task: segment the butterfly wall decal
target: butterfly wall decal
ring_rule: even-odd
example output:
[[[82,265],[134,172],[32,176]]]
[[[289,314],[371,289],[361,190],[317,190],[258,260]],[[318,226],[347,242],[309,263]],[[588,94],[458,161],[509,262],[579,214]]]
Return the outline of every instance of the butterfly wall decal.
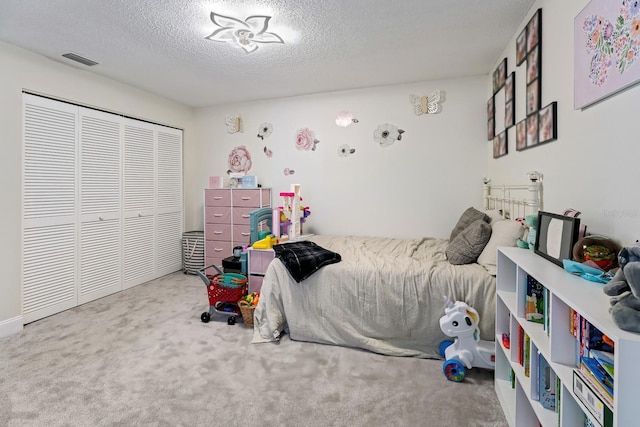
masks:
[[[424,114],[434,114],[438,113],[442,111],[442,106],[441,104],[444,100],[444,92],[440,90],[436,90],[428,96],[418,96],[411,94],[410,99],[411,105],[413,106],[414,112],[417,116]]]
[[[227,115],[225,119],[225,123],[227,128],[228,133],[232,134],[243,131],[242,125],[242,121],[239,115]]]

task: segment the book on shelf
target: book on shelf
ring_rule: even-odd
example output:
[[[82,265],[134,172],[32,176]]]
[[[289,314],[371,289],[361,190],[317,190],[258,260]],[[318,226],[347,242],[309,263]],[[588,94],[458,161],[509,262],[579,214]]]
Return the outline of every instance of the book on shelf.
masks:
[[[576,396],[587,409],[592,419],[601,427],[612,427],[613,423],[613,406],[612,402],[607,402],[584,372],[579,369],[574,369],[573,374],[573,391]]]
[[[550,319],[549,309],[550,305],[550,292],[547,288],[543,288],[544,290],[543,311],[544,329],[546,333],[548,337],[550,332],[550,323],[549,325]]]
[[[544,324],[544,286],[537,281],[536,279],[529,275],[528,274],[527,279],[525,310],[525,316],[526,320],[538,323]]]
[[[613,388],[613,379],[603,367],[599,363],[594,357],[582,357],[581,360],[580,369],[590,376],[600,388],[600,390],[607,394],[610,400],[613,400],[614,393]]]
[[[519,344],[518,351],[518,363],[522,366],[523,366],[524,346],[524,335],[525,333],[523,328],[519,325],[518,326],[518,346]]]
[[[530,377],[530,370],[531,348],[531,344],[529,335],[525,331],[524,335],[523,354],[523,361],[524,373],[525,377]]]
[[[556,407],[557,376],[544,357],[540,353],[538,356],[538,374],[537,378],[538,388],[538,396],[540,403],[544,408],[555,411]]]
[[[602,367],[611,377],[613,380],[615,371],[614,366],[614,354],[611,352],[600,350],[591,350],[590,352],[592,357],[595,358]]]

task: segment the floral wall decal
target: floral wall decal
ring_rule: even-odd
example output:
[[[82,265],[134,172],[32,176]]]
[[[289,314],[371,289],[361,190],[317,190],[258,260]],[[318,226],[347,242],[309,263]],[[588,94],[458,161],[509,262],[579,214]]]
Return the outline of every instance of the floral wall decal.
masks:
[[[267,158],[271,158],[273,155],[273,153],[266,145],[263,150]]]
[[[262,123],[259,127],[257,137],[263,140],[266,138],[268,138],[271,134],[273,130],[273,125],[270,123]]]
[[[405,130],[399,129],[395,126],[391,124],[385,123],[386,124],[379,125],[374,132],[374,140],[379,143],[381,147],[387,147],[393,144],[396,140],[400,141]]]
[[[267,16],[249,16],[245,21],[211,12],[210,17],[211,21],[220,28],[217,29],[206,38],[213,41],[229,43],[232,47],[239,47],[243,49],[248,53],[255,51],[258,47],[257,43],[284,43],[283,39],[275,33],[266,31],[271,17]]]
[[[440,90],[436,90],[428,96],[422,96],[410,95],[410,100],[412,107],[413,105],[414,113],[418,116],[424,114],[435,114],[441,112],[442,108],[441,104],[444,100],[444,92]]]
[[[228,133],[232,134],[234,133],[241,132],[243,131],[242,127],[242,123],[241,119],[239,115],[227,115],[225,119],[225,123],[227,128]]]
[[[316,151],[316,146],[320,141],[315,138],[315,133],[311,130],[307,128],[297,130],[296,137],[295,145],[298,150],[310,151]]]
[[[285,168],[284,171],[284,175],[287,176],[292,175],[296,172],[294,170],[289,168]]]
[[[228,158],[228,162],[229,172],[236,172],[234,173],[246,172],[250,170],[252,165],[251,155],[247,149],[243,144],[234,148],[230,153]]]
[[[347,157],[354,153],[355,153],[356,150],[351,148],[348,144],[342,144],[338,149],[338,155],[341,157]]]
[[[352,113],[348,111],[343,111],[338,114],[338,115],[336,119],[336,124],[341,127],[346,127],[353,123],[357,123],[360,121],[356,119],[355,119]]]

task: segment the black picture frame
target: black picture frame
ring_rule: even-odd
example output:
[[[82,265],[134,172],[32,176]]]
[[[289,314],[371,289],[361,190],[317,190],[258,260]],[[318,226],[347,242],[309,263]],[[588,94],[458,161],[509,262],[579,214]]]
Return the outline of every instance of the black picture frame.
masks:
[[[580,219],[548,212],[538,211],[538,227],[536,233],[536,240],[534,246],[534,252],[539,255],[563,268],[563,259],[571,260],[573,256],[573,247],[577,241],[580,223]]]
[[[520,66],[524,62],[526,58],[527,48],[527,28],[526,25],[518,36],[516,40],[516,66]]]
[[[552,141],[557,140],[557,102],[553,102],[538,111],[538,142],[541,144]]]
[[[527,130],[527,126],[526,119],[523,119],[516,124],[516,151],[521,151],[526,149],[527,139],[526,141]]]
[[[528,116],[535,113],[540,109],[541,101],[541,96],[540,79],[537,79],[527,85],[526,90],[526,115]]]
[[[493,94],[495,95],[504,85],[506,80],[507,74],[507,58],[505,57],[500,63],[493,73]]]
[[[532,114],[526,118],[526,145],[525,149],[530,148],[535,146],[539,144],[538,127],[538,114]]]
[[[505,81],[505,122],[505,128],[508,129],[515,125],[515,72],[511,72],[508,76]]]
[[[508,154],[508,147],[507,132],[506,130],[494,137],[493,143],[493,158],[496,159],[504,156]]]
[[[536,46],[532,51],[528,53],[527,57],[526,74],[526,83],[529,84],[535,80],[540,79],[541,75],[541,50],[539,46]]]
[[[534,48],[540,44],[541,36],[542,32],[541,29],[542,21],[541,17],[542,13],[542,9],[538,9],[530,19],[526,27],[527,36],[526,41],[526,49],[527,53],[531,52],[533,48]]]
[[[487,140],[492,141],[495,136],[495,98],[492,96],[487,102]]]

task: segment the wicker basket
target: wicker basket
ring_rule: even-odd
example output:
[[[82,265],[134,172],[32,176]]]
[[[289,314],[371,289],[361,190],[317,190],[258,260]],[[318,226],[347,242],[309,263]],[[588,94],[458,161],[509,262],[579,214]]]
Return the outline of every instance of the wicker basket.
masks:
[[[256,306],[251,306],[248,302],[244,300],[240,300],[238,303],[242,316],[244,323],[248,326],[253,326],[254,322],[254,313]]]

